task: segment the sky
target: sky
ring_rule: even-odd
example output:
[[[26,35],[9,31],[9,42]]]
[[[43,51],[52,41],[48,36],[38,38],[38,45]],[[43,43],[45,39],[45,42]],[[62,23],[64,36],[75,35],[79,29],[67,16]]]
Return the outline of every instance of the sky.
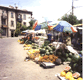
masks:
[[[33,12],[33,16],[31,17],[33,17],[39,21],[40,22],[45,21],[43,20],[47,20],[51,21],[56,20],[60,18],[65,14],[68,13],[66,14],[70,14],[71,11],[72,13],[72,0],[0,0],[0,5],[7,6],[11,5],[15,7],[15,2],[16,4],[17,5],[19,9],[25,9],[29,11],[32,11]],[[73,0],[73,4],[75,8],[74,9],[74,14],[77,18],[78,19],[83,19],[83,0]]]

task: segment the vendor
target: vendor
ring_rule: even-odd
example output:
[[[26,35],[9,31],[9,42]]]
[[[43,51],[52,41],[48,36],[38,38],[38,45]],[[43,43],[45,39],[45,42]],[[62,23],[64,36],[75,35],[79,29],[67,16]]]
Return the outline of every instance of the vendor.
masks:
[[[67,46],[71,46],[71,38],[70,33],[66,32],[64,33],[63,34],[63,44],[64,42]]]
[[[66,44],[67,46],[71,46],[71,37],[70,33],[67,32],[66,35]]]
[[[51,43],[52,34],[50,32],[46,35],[48,36],[48,39]]]
[[[63,42],[63,36],[62,32],[59,32],[58,37],[58,42]]]

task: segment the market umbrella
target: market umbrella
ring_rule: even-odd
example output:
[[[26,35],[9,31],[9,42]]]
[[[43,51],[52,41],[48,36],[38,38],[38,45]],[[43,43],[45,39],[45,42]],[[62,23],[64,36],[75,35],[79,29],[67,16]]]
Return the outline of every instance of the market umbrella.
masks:
[[[38,30],[48,28],[48,22],[44,21],[46,22],[39,23],[39,25],[36,21],[35,24],[34,23],[33,28],[35,31]]]
[[[48,22],[42,22],[44,23],[40,23],[41,27],[41,29],[43,29],[47,27],[48,27]]]
[[[37,31],[35,30],[40,30],[41,29],[41,25],[37,25],[34,30]]]
[[[66,21],[58,21],[54,23],[56,24],[52,26],[52,29],[60,32],[68,32],[72,33],[73,32],[77,32],[76,28],[71,25],[71,24]],[[48,25],[48,27],[49,27],[49,26]]]

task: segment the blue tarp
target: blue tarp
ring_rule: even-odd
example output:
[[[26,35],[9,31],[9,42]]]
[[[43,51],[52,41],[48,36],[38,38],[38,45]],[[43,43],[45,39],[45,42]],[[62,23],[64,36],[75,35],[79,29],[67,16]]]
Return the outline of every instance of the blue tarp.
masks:
[[[47,34],[49,42],[50,41],[51,41],[52,34],[48,33],[50,34]]]
[[[60,32],[64,32],[63,31],[64,26],[61,26],[59,23],[57,26],[52,29],[58,31]]]
[[[35,29],[36,30],[34,31],[39,30],[41,29],[41,25],[37,25]]]

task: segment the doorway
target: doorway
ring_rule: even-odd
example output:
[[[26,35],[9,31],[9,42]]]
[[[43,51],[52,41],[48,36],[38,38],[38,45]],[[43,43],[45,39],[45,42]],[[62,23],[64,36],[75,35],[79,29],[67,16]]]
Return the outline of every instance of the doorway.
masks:
[[[11,37],[14,37],[14,31],[11,31]]]

